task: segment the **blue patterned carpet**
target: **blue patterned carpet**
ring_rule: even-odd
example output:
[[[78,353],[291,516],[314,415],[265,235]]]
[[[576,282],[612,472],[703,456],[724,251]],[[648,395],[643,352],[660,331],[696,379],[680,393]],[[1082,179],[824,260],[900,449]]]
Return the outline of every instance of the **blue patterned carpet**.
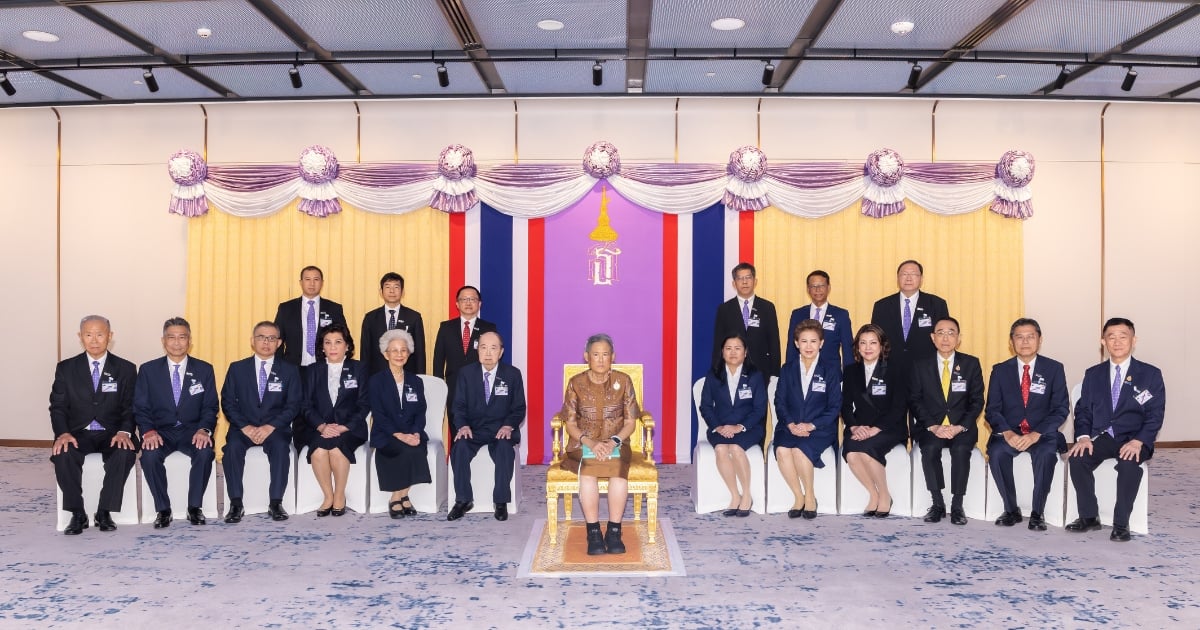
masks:
[[[194,527],[179,519],[167,530],[122,525],[114,534],[91,529],[74,538],[55,532],[53,472],[44,449],[0,449],[0,493],[9,507],[0,513],[0,628],[193,628],[217,624],[275,628],[477,628],[610,627],[628,623],[651,628],[862,627],[1200,628],[1200,530],[1193,524],[1200,507],[1200,450],[1160,450],[1151,476],[1150,533],[1125,544],[1108,542],[1108,530],[1076,536],[1054,527],[1044,534],[972,520],[965,528],[905,518],[878,520],[823,515],[811,522],[779,515],[732,519],[692,512],[687,465],[662,469],[661,514],[672,520],[687,568],[687,577],[624,579],[515,579],[515,573],[533,520],[544,517],[543,467],[526,467],[520,472],[527,503],[504,524],[480,513],[450,524],[440,514],[394,521],[383,515],[318,518],[310,513],[277,525],[264,515],[249,516],[242,524]]]

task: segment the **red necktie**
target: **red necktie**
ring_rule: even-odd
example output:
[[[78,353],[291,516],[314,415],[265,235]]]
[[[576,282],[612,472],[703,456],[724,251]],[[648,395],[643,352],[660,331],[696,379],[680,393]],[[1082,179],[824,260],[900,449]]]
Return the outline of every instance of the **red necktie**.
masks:
[[[469,346],[471,336],[470,323],[465,321],[463,328],[462,342],[463,350],[464,355],[467,354]]]
[[[1021,383],[1021,389],[1024,406],[1028,406],[1031,386],[1030,367],[1027,363],[1023,368]],[[1026,419],[1023,419],[1020,424],[1020,430],[1023,435],[1030,433],[1031,429]]]

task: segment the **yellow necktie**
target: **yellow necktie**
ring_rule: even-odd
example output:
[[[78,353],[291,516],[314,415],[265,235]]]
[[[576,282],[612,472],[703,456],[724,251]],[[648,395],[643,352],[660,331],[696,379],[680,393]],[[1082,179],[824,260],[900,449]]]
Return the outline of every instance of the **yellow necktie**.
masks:
[[[943,359],[942,363],[941,382],[944,399],[948,402],[950,387],[950,382],[949,361]],[[949,425],[950,421],[947,414],[941,424],[944,425]]]

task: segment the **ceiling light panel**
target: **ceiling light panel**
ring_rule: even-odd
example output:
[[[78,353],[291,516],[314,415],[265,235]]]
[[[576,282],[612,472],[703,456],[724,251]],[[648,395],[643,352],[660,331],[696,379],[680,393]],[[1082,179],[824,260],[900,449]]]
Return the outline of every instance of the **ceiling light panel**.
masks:
[[[1089,53],[1102,53],[1128,39],[1164,18],[1183,9],[1184,4],[1173,2],[1148,2],[1097,0],[1050,0],[1034,2],[980,45],[979,50],[994,51],[1026,50],[1036,52]]]
[[[465,5],[485,47],[494,50],[513,49],[626,48],[626,2],[622,0],[578,0],[571,2],[540,0],[517,2],[510,0],[467,0]],[[545,19],[553,19],[563,23],[563,29],[548,32],[539,28],[536,23]]]
[[[1106,66],[1076,78],[1066,85],[1064,89],[1054,93],[1072,96],[1087,96],[1103,98],[1157,97],[1196,81],[1200,79],[1200,68],[1174,68],[1134,66],[1138,76],[1130,92],[1124,92],[1120,88],[1128,69],[1123,66]]]
[[[332,3],[327,0],[275,0],[276,4],[327,50],[338,51],[434,50],[461,50],[462,46],[452,32],[435,0],[357,0]]]
[[[143,68],[92,69],[82,70],[65,70],[55,72],[63,77],[117,100],[135,100],[139,101],[171,99],[206,99],[217,98],[221,96],[206,87],[175,70],[163,67],[153,68],[153,74],[160,87],[159,92],[150,93],[144,83]]]
[[[608,94],[625,92],[625,62],[618,60],[605,61],[604,66],[604,82],[602,86],[593,86],[592,81],[592,67],[595,60],[573,60],[568,61],[510,62],[497,62],[496,65],[508,94]],[[452,80],[457,81],[457,75]]]
[[[709,61],[677,60],[652,61],[648,63],[644,89],[645,93],[669,94],[711,93],[715,94],[736,93],[762,93],[764,87],[761,81],[765,64],[759,59]],[[714,77],[705,76],[709,72],[714,72]]]
[[[1041,64],[1014,64],[971,62],[952,63],[947,69],[921,88],[920,94],[973,95],[1028,95],[1055,81],[1060,71],[1059,65]],[[998,75],[1007,75],[999,80]]]
[[[82,57],[144,55],[142,51],[64,6],[26,7],[0,8],[0,49],[19,57],[31,60]],[[52,33],[60,37],[60,41],[53,43],[36,42],[22,37],[22,31],[37,30]]]
[[[969,2],[957,0],[852,0],[843,3],[814,44],[815,48],[948,49],[991,15],[1006,0],[981,0]],[[891,25],[899,21],[914,22],[913,32],[902,36],[892,33]]]
[[[97,10],[162,48],[176,54],[236,53],[247,52],[296,52],[301,50],[261,14],[242,0],[189,0],[174,2],[102,3],[92,6]],[[200,27],[210,28],[214,33],[208,39],[197,36],[196,29]]]
[[[434,63],[416,64],[357,63],[345,64],[345,68],[358,79],[376,96],[441,95],[483,95],[489,93],[472,64],[463,62],[447,62],[446,66],[451,80],[450,86],[443,88],[439,86]],[[412,78],[417,73],[421,78]]]
[[[10,97],[0,91],[0,106],[23,103],[64,102],[97,102],[90,97],[35,73],[5,69],[9,81],[17,91],[16,95]]]
[[[287,72],[291,65],[274,64],[270,65],[212,67],[199,68],[198,70],[236,93],[243,98],[324,96],[345,96],[351,94],[350,90],[327,71],[323,66],[316,64],[307,64],[300,67],[303,83],[302,89],[293,88]]]
[[[812,93],[817,94],[856,94],[863,93],[898,94],[904,87],[912,64],[904,61],[855,61],[807,60],[801,64],[781,91],[790,94]]]
[[[815,5],[817,0],[657,0],[653,5],[650,45],[655,48],[788,48]],[[743,28],[730,31],[715,30],[710,26],[713,20],[727,17],[739,18],[746,22]]]

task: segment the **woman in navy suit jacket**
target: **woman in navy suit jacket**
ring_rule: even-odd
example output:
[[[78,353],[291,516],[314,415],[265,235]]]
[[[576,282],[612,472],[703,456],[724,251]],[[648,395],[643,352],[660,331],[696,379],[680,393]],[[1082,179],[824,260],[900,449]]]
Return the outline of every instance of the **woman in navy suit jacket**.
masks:
[[[749,484],[751,471],[746,449],[762,444],[765,433],[767,394],[763,374],[746,361],[747,351],[745,338],[739,334],[728,334],[722,342],[723,366],[718,366],[705,377],[700,404],[700,415],[708,426],[706,438],[714,447],[718,472],[729,489],[731,496],[729,508],[722,512],[724,516],[749,517],[752,501]]]
[[[843,456],[855,476],[870,494],[863,516],[882,518],[889,516],[893,501],[887,485],[886,456],[896,446],[907,440],[907,381],[902,370],[895,369],[887,362],[891,344],[882,328],[872,323],[860,328],[854,340],[853,351],[855,362],[847,366],[844,373],[842,415],[845,427],[842,444]]]
[[[825,338],[820,322],[809,319],[801,321],[793,332],[792,337],[800,356],[786,364],[781,371],[775,396],[776,426],[774,441],[776,457],[782,476],[795,497],[794,506],[787,514],[791,518],[815,519],[817,503],[813,486],[814,468],[824,467],[820,454],[836,442],[837,422],[842,400],[840,367],[833,363],[819,361],[819,352]]]
[[[329,515],[342,516],[345,512],[346,499],[345,492],[350,466],[355,460],[355,450],[367,440],[366,416],[370,413],[365,365],[354,359],[354,343],[347,325],[335,323],[320,330],[316,342],[317,362],[305,371],[305,394],[302,410],[302,419],[309,426],[308,460],[325,497],[317,514],[318,518]]]
[[[392,493],[389,503],[389,514],[393,519],[418,514],[407,496],[412,485],[432,482],[427,460],[428,435],[424,431],[427,405],[422,382],[417,374],[406,373],[404,367],[415,346],[412,336],[401,328],[385,332],[379,342],[380,349],[388,360],[388,369],[380,371],[370,378],[368,390],[373,421],[370,442],[375,449],[375,459],[380,489]]]

